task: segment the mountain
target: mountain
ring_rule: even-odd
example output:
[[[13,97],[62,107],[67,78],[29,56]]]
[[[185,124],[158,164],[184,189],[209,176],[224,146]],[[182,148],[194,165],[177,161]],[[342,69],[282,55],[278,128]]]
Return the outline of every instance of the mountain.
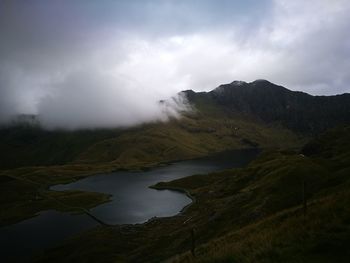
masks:
[[[250,83],[239,81],[235,81],[229,84],[224,84],[209,92],[201,92],[197,93],[191,90],[184,91],[191,103],[202,105],[204,103],[208,104],[212,108],[218,108],[227,114],[240,114],[261,120],[267,123],[279,124],[293,131],[308,134],[317,134],[335,126],[343,124],[350,123],[350,94],[337,95],[333,96],[313,96],[303,92],[292,91],[272,83],[266,80],[257,80]]]
[[[222,85],[209,92],[196,92],[189,90],[182,92],[187,98],[192,110],[183,112],[179,119],[172,118],[167,122],[155,122],[125,129],[103,129],[71,131],[54,130],[50,131],[40,128],[34,116],[26,116],[19,118],[18,125],[0,128],[0,169],[21,167],[26,166],[80,164],[106,164],[116,169],[123,168],[127,169],[141,167],[182,159],[194,158],[225,150],[256,147],[265,148],[282,148],[299,147],[310,137],[337,125],[350,123],[350,94],[331,96],[312,96],[305,93],[292,91],[264,80],[258,80],[250,83],[235,81],[229,84]]]
[[[26,166],[80,164],[108,164],[116,169],[123,168],[135,168],[147,166],[161,162],[167,162],[182,159],[194,158],[225,150],[256,147],[294,147],[301,144],[305,139],[282,127],[275,127],[243,118],[232,118],[195,114],[191,114],[180,119],[173,119],[167,122],[161,122],[151,123],[128,129],[108,129],[73,131],[49,131],[36,127],[23,126],[0,129],[0,168],[4,169],[21,167]]]
[[[350,128],[343,124],[349,124],[349,94],[333,96],[312,96],[305,93],[291,91],[266,81],[261,80],[250,83],[239,82],[223,85],[209,92],[184,91],[193,110],[184,112],[180,118],[162,122],[149,123],[126,129],[104,129],[73,131],[45,130],[25,119],[21,124],[0,129],[0,209],[0,225],[7,225],[32,217],[44,210],[74,211],[74,207],[90,208],[109,200],[109,195],[99,193],[79,191],[49,191],[49,186],[75,181],[90,175],[113,171],[117,169],[140,169],[176,160],[194,158],[225,150],[243,148],[261,148],[263,153],[247,167],[202,175],[196,175],[169,182],[158,183],[154,188],[186,191],[197,200],[178,216],[151,220],[144,224],[109,227],[103,226],[80,233],[63,244],[42,254],[38,262],[86,261],[111,262],[161,262],[167,259],[171,262],[348,262],[350,239],[349,180],[350,144]],[[195,233],[196,259],[190,254]],[[341,125],[325,133],[320,132],[337,125]],[[307,204],[307,213],[303,206],[305,199]]]

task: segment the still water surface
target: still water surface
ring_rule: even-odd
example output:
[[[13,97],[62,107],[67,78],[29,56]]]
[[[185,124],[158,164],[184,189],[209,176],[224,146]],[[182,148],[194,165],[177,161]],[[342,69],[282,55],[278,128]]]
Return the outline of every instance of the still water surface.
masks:
[[[176,215],[187,205],[191,203],[191,199],[184,194],[176,191],[150,189],[149,186],[161,181],[168,181],[196,174],[202,174],[235,167],[242,167],[246,165],[257,156],[259,150],[237,150],[218,154],[208,157],[192,160],[178,162],[146,171],[138,172],[117,172],[92,176],[69,184],[52,186],[52,190],[60,191],[69,190],[79,190],[101,192],[111,194],[112,198],[111,202],[100,205],[90,210],[92,214],[108,224],[128,224],[143,223],[153,217],[163,217]],[[10,259],[20,261],[26,260],[32,255],[43,249],[51,247],[70,236],[98,225],[98,223],[88,216],[83,214],[75,215],[53,211],[45,211],[35,217],[10,226],[0,228],[1,255],[6,263]]]

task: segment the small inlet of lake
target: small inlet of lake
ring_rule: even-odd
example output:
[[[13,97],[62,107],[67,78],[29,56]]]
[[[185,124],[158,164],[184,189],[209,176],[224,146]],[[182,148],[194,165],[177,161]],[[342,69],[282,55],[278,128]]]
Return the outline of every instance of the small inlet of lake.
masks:
[[[107,224],[130,224],[143,223],[154,217],[167,217],[176,215],[193,201],[183,193],[169,190],[156,190],[148,187],[162,181],[169,181],[196,174],[203,174],[236,167],[243,167],[258,156],[259,150],[255,149],[241,150],[229,151],[198,159],[177,162],[145,171],[135,172],[122,171],[91,176],[69,184],[52,186],[51,190],[59,191],[70,190],[80,190],[106,193],[111,195],[111,201],[100,205],[90,210],[91,214]],[[53,211],[43,211],[35,217],[16,224],[0,228],[0,242],[2,253],[2,262],[15,261],[21,262],[28,261],[30,257],[44,249],[54,246],[65,239],[73,235],[99,225],[99,223],[85,214],[72,214]]]

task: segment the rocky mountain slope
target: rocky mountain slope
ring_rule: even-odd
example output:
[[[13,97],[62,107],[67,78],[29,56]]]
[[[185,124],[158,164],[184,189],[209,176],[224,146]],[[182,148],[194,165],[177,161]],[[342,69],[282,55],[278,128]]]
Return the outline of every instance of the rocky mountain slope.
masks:
[[[341,124],[350,123],[350,94],[346,94],[331,96],[313,96],[303,92],[292,91],[265,80],[257,80],[250,83],[239,81],[235,81],[229,84],[224,84],[209,92],[201,92],[197,93],[190,90],[185,91],[191,103],[204,104],[211,105],[210,108],[219,108],[227,114],[240,114],[257,118],[267,123],[279,124],[296,132],[312,134],[316,134]]]
[[[43,129],[38,125],[18,125],[0,129],[0,169],[44,165],[87,164],[105,163],[117,168],[140,167],[151,164],[198,157],[223,150],[254,147],[267,148],[284,148],[297,147],[303,144],[307,138],[337,125],[350,123],[350,94],[346,94],[334,96],[312,96],[305,93],[292,91],[264,80],[258,80],[250,83],[234,81],[230,84],[222,85],[210,92],[204,92],[184,91],[193,110],[184,112],[179,119],[172,119],[167,122],[154,122],[127,129],[103,129],[76,131],[64,131],[60,130],[48,131]]]

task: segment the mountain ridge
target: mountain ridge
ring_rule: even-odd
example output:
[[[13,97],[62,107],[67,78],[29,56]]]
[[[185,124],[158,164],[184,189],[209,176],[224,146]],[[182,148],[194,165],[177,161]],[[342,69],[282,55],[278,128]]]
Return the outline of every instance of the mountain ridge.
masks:
[[[233,149],[257,147],[264,148],[284,148],[301,146],[308,138],[316,135],[326,129],[339,125],[350,124],[350,94],[327,97],[318,98],[302,92],[294,92],[265,80],[259,80],[249,83],[237,81],[222,85],[210,92],[196,92],[189,90],[183,92],[191,105],[191,110],[182,112],[180,118],[170,119],[166,122],[155,122],[133,127],[121,129],[105,129],[69,131],[61,130],[46,130],[37,125],[24,124],[0,129],[0,147],[2,151],[0,155],[0,169],[9,169],[28,166],[50,165],[85,164],[99,164],[103,163],[118,168],[141,167],[163,162],[200,157],[216,152]]]
[[[223,84],[208,92],[196,92],[191,90],[183,91],[186,95],[190,103],[197,104],[198,100],[205,100],[207,103],[220,108],[227,114],[243,114],[251,116],[268,123],[278,123],[287,128],[297,132],[311,134],[318,134],[329,128],[332,128],[338,125],[350,123],[350,93],[345,93],[340,95],[324,96],[314,96],[304,92],[298,91],[292,91],[282,86],[270,82],[266,80],[257,80],[249,83],[240,81],[234,81],[228,84]]]

